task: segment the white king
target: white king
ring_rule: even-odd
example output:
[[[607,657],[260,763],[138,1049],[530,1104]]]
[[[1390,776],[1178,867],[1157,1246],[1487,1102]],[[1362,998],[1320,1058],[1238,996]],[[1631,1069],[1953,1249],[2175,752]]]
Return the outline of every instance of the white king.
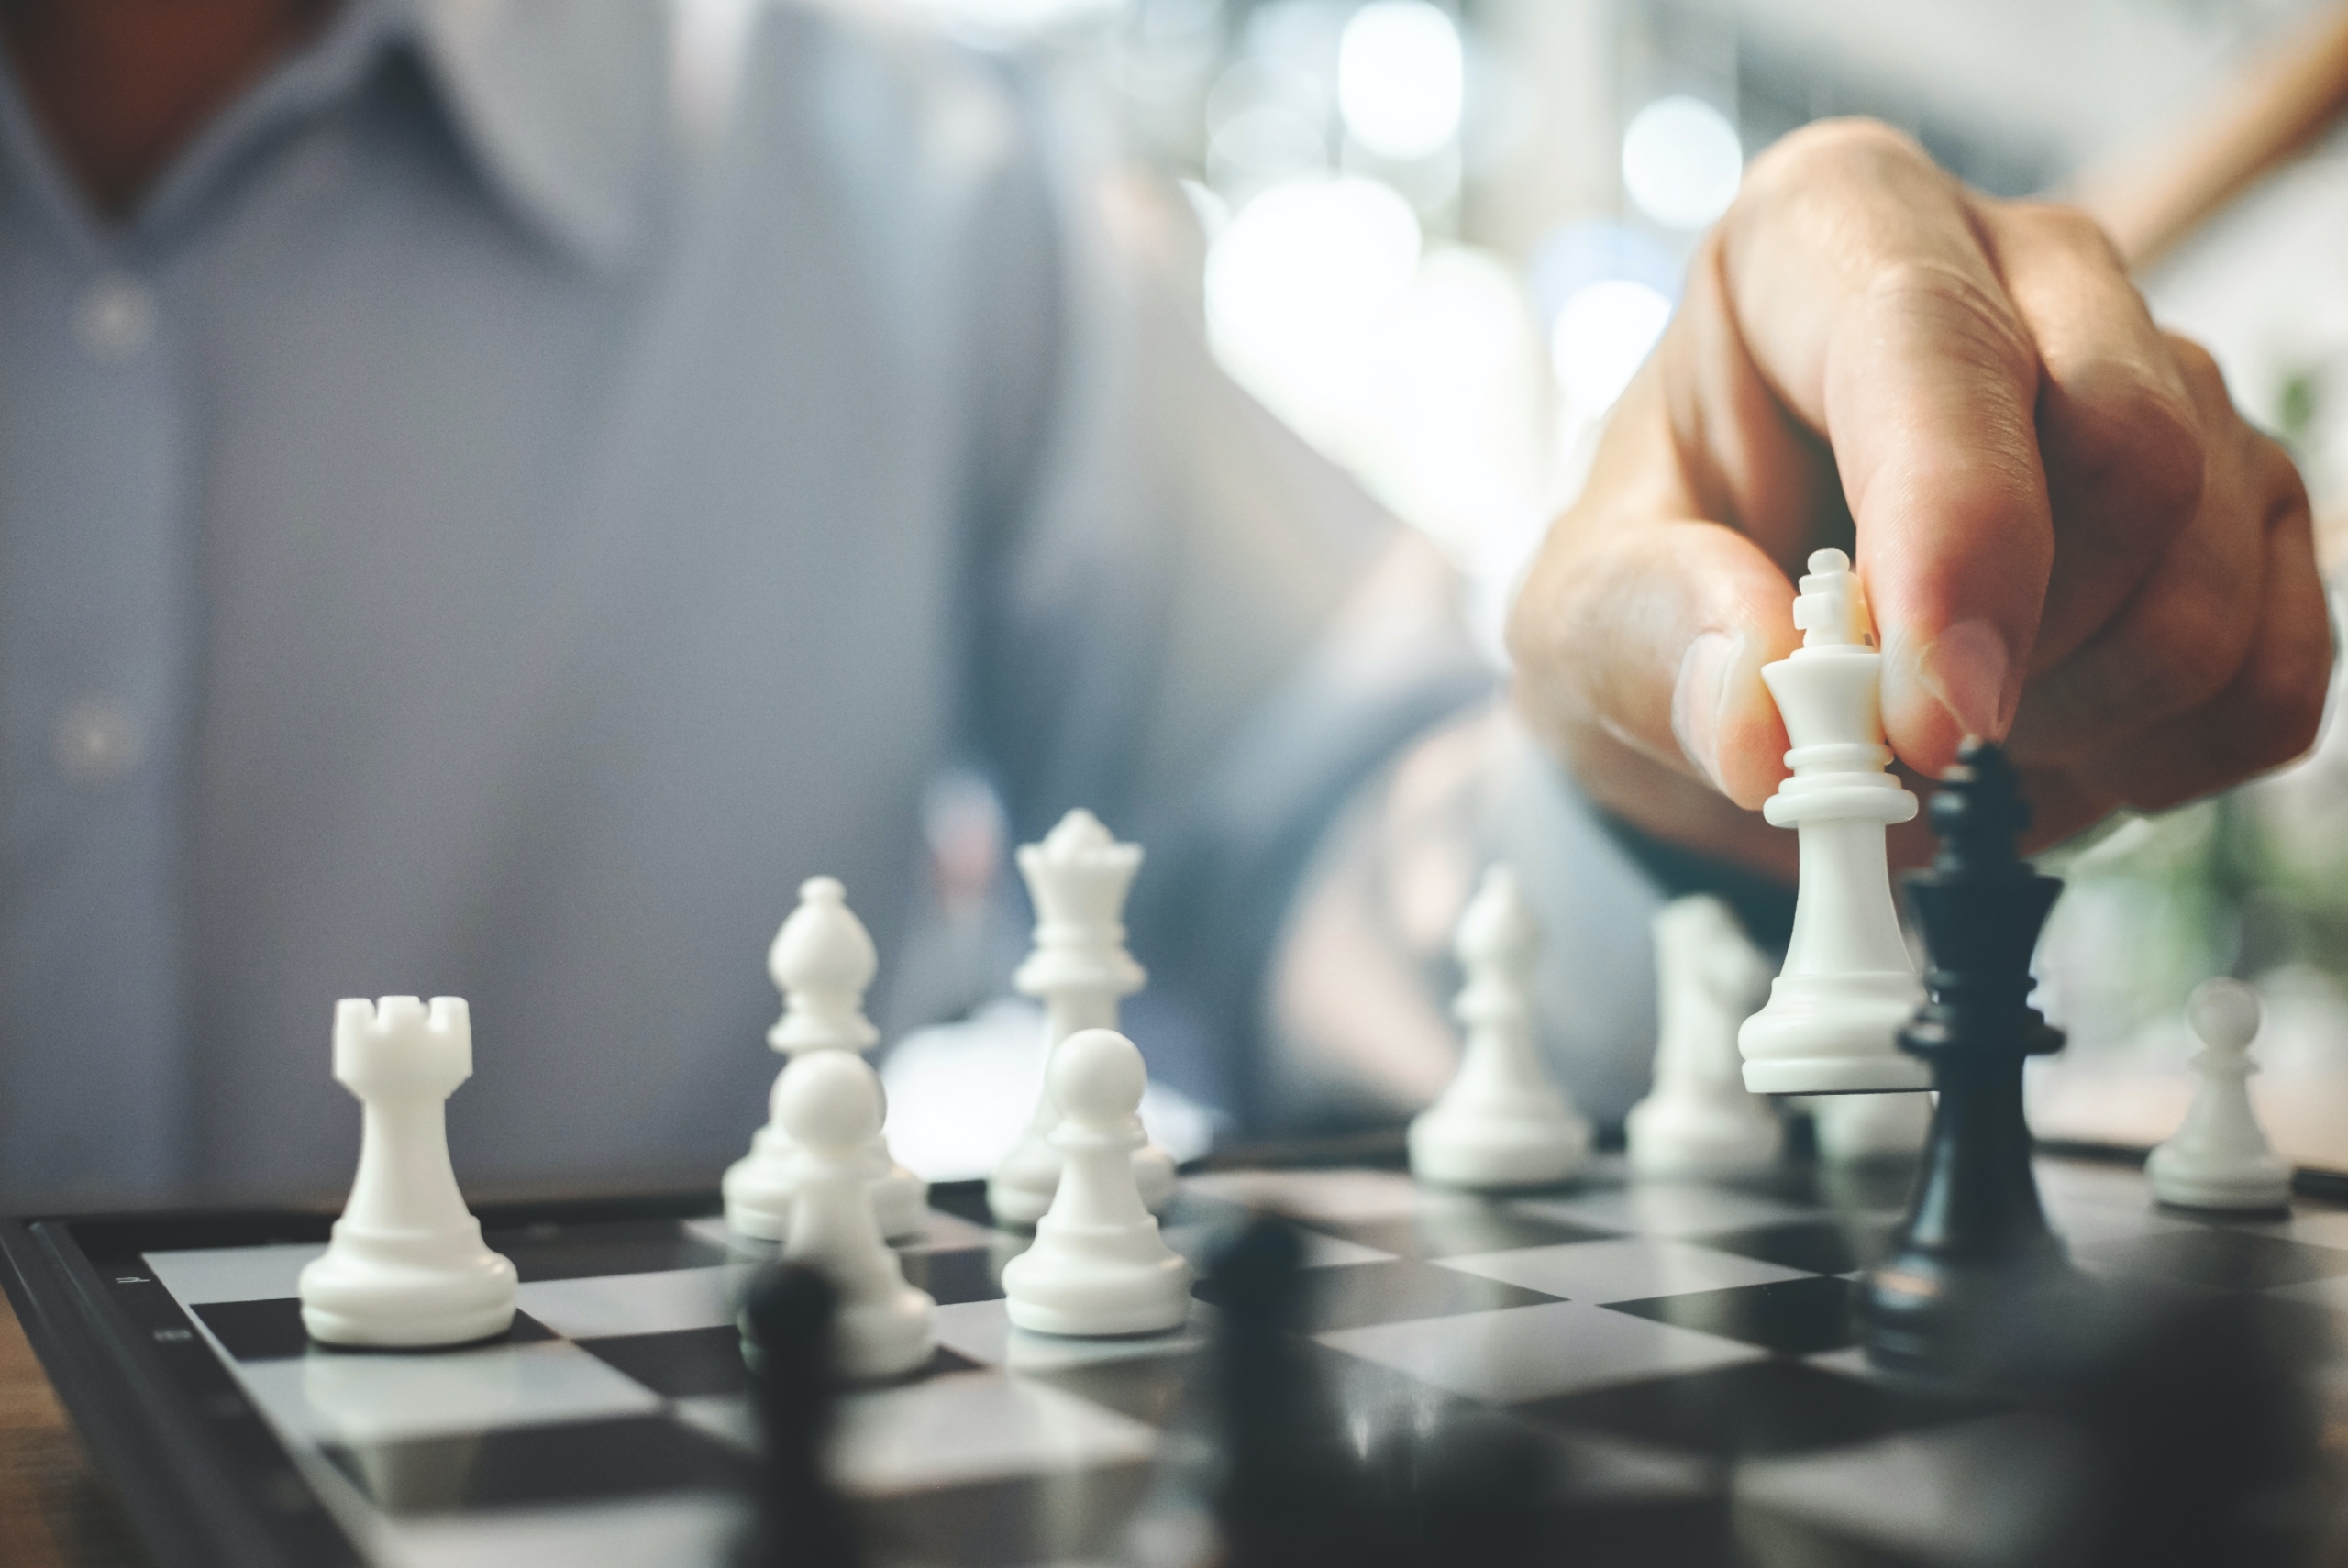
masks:
[[[1800,884],[1794,926],[1786,959],[1766,1007],[1744,1022],[1738,1037],[1747,1088],[1764,1094],[1838,1093],[1924,1089],[1931,1082],[1925,1064],[1897,1050],[1895,1035],[1915,1012],[1922,993],[1892,905],[1884,830],[1915,816],[1919,801],[1885,770],[1893,755],[1882,742],[1880,663],[1861,585],[1844,552],[1827,548],[1812,553],[1794,606],[1794,624],[1806,634],[1803,647],[1762,669],[1792,743],[1785,759],[1793,774],[1763,808],[1767,822],[1800,834]]]
[[[998,1166],[989,1184],[989,1207],[999,1222],[1032,1227],[1048,1211],[1063,1165],[1062,1153],[1048,1141],[1061,1116],[1048,1087],[1051,1056],[1061,1041],[1084,1029],[1118,1029],[1121,1000],[1143,988],[1147,976],[1126,949],[1123,910],[1144,856],[1140,845],[1117,842],[1092,813],[1080,808],[1069,811],[1039,844],[1020,845],[1015,857],[1036,913],[1033,950],[1013,975],[1014,988],[1045,1003],[1045,1084],[1026,1132]],[[1172,1159],[1153,1145],[1134,1154],[1135,1175],[1146,1204],[1157,1210],[1171,1198],[1175,1174]]]

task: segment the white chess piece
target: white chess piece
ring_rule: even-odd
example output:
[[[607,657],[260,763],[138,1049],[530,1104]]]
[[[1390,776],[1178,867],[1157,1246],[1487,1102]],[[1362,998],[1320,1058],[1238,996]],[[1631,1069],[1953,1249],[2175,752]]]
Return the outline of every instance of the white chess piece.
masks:
[[[1034,1245],[1006,1264],[1002,1275],[1009,1320],[1020,1329],[1061,1335],[1108,1336],[1161,1332],[1180,1326],[1189,1318],[1191,1269],[1165,1242],[1135,1184],[1132,1153],[1145,1143],[1137,1111],[1147,1079],[1141,1055],[1129,1040],[1111,1029],[1088,1029],[1063,1040],[1053,1055],[1048,1087],[1062,1113],[1050,1137],[1065,1161],[1052,1205],[1038,1222]]]
[[[1931,1078],[1924,1062],[1897,1050],[1895,1035],[1915,1012],[1923,996],[1892,905],[1886,849],[1886,827],[1914,817],[1919,801],[1885,770],[1893,754],[1881,743],[1880,668],[1861,584],[1844,552],[1829,548],[1812,553],[1794,606],[1795,624],[1806,633],[1803,647],[1762,670],[1792,741],[1785,760],[1794,773],[1764,805],[1768,823],[1799,830],[1800,879],[1795,922],[1788,954],[1767,1006],[1745,1021],[1740,1033],[1746,1087],[1762,1094],[1875,1092],[1927,1088]]]
[[[1917,1154],[1928,1140],[1934,1108],[1931,1095],[1911,1093],[1830,1095],[1815,1097],[1809,1103],[1819,1156],[1827,1162],[1844,1164]]]
[[[1756,1004],[1769,979],[1767,966],[1723,901],[1708,894],[1678,898],[1656,912],[1653,924],[1658,992],[1658,1037],[1652,1093],[1630,1110],[1625,1121],[1629,1164],[1642,1175],[1672,1177],[1717,1177],[1749,1173],[1770,1165],[1782,1151],[1783,1129],[1773,1105],[1745,1089],[1737,1043],[1737,1028]]]
[[[863,999],[877,969],[877,955],[869,933],[846,902],[841,882],[820,875],[802,884],[799,903],[781,928],[769,952],[770,974],[785,997],[785,1012],[767,1034],[770,1046],[790,1058],[818,1051],[864,1052],[879,1040],[878,1032],[862,1012]],[[770,1095],[769,1121],[755,1133],[749,1152],[727,1170],[722,1183],[728,1225],[745,1236],[778,1241],[787,1233],[798,1169],[780,1110],[782,1077],[779,1074]],[[911,1235],[922,1228],[927,1184],[897,1163],[877,1126],[862,1155],[880,1225],[887,1237]]]
[[[882,1097],[878,1077],[859,1055],[825,1049],[795,1057],[783,1070],[774,1098],[778,1119],[792,1143],[798,1180],[782,1258],[822,1271],[840,1291],[833,1337],[835,1356],[844,1375],[858,1379],[885,1378],[926,1365],[935,1352],[935,1300],[904,1279],[901,1259],[886,1244],[876,1217],[866,1154],[882,1121]]]
[[[1462,1056],[1455,1077],[1434,1104],[1412,1121],[1407,1137],[1412,1173],[1424,1181],[1472,1189],[1501,1189],[1553,1183],[1572,1175],[1586,1164],[1590,1148],[1590,1126],[1541,1066],[1534,1032],[1531,973],[1539,950],[1540,932],[1512,867],[1490,867],[1458,922],[1455,947],[1467,978],[1452,1010],[1466,1030]]]
[[[462,998],[440,998],[387,997],[375,1003],[354,998],[337,1002],[333,1036],[333,1074],[364,1106],[360,1154],[349,1198],[326,1253],[302,1269],[297,1286],[305,1329],[319,1342],[351,1346],[417,1347],[467,1342],[505,1332],[515,1315],[517,1275],[512,1262],[485,1246],[479,1222],[466,1207],[454,1176],[446,1134],[446,1100],[472,1072],[469,1009]]]
[[[1117,1029],[1121,999],[1141,990],[1146,976],[1124,946],[1124,905],[1143,857],[1141,846],[1116,842],[1092,813],[1080,808],[1069,811],[1040,844],[1020,846],[1015,857],[1037,915],[1033,950],[1013,977],[1015,988],[1046,1003],[1043,1081],[1030,1125],[992,1173],[987,1192],[991,1213],[999,1223],[1024,1227],[1036,1225],[1051,1205],[1062,1166],[1061,1154],[1049,1138],[1060,1117],[1050,1089],[1052,1062],[1059,1043],[1081,1029]],[[1176,1186],[1176,1164],[1165,1151],[1145,1142],[1134,1154],[1135,1176],[1146,1206],[1161,1212],[1170,1201]]]
[[[2201,1081],[2180,1132],[2151,1153],[2145,1168],[2154,1193],[2163,1202],[2188,1208],[2225,1211],[2271,1210],[2287,1208],[2292,1173],[2290,1165],[2274,1153],[2254,1113],[2245,1079],[2255,1070],[2248,1053],[2261,1023],[2261,1005],[2255,990],[2241,981],[2222,977],[2203,982],[2187,999],[2187,1017],[2204,1046],[2192,1061]]]

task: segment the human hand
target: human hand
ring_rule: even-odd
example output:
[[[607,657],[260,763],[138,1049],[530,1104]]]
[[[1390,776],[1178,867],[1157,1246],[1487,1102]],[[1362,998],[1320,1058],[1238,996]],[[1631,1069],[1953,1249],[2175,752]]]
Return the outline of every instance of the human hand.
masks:
[[[1888,743],[1911,776],[1940,774],[1967,734],[2004,740],[2034,804],[2033,844],[2067,837],[2121,807],[2156,809],[2208,793],[2294,757],[2312,744],[2331,669],[2331,640],[2303,485],[2285,451],[2240,418],[2208,353],[2155,326],[2112,247],[2084,215],[2048,204],[1999,202],[1965,189],[1904,137],[1872,122],[1838,120],[1790,135],[1753,164],[1738,200],[1701,248],[1671,326],[1616,409],[1581,498],[1551,529],[1512,614],[1519,706],[1598,802],[1649,834],[1790,877],[1795,840],[1754,814],[1785,774],[1786,734],[1758,671],[1797,646],[1790,580],[1813,547],[1853,549],[1883,647],[1883,713]],[[1929,847],[1921,822],[1895,834],[1894,858],[1915,860]]]

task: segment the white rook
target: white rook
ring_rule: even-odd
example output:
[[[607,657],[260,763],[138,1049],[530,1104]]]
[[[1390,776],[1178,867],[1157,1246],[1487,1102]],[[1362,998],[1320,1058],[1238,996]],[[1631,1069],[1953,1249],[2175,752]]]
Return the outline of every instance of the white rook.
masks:
[[[1886,770],[1893,754],[1884,744],[1880,711],[1880,663],[1860,583],[1843,551],[1815,551],[1794,606],[1795,625],[1806,633],[1802,647],[1762,670],[1792,742],[1785,759],[1793,775],[1764,806],[1767,822],[1799,831],[1800,878],[1795,922],[1787,956],[1765,1008],[1745,1021],[1738,1036],[1747,1088],[1764,1094],[1842,1093],[1925,1089],[1931,1078],[1923,1061],[1898,1051],[1894,1037],[1922,1003],[1922,989],[1892,906],[1885,829],[1916,815],[1919,801]]]
[[[333,1074],[363,1105],[361,1150],[354,1184],[327,1252],[302,1270],[297,1287],[306,1331],[322,1342],[360,1346],[412,1347],[466,1342],[505,1332],[515,1312],[516,1272],[510,1261],[489,1249],[457,1186],[446,1137],[445,1101],[472,1072],[468,1004],[451,998],[386,997],[373,1004],[360,998],[338,1001],[334,1020]]]

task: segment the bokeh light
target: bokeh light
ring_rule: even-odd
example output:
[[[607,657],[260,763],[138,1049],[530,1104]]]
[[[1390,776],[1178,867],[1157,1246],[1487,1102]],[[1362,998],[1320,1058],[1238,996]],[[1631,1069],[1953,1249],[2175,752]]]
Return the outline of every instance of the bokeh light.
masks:
[[[1353,14],[1340,36],[1336,98],[1346,129],[1357,144],[1380,156],[1400,160],[1420,159],[1444,149],[1459,131],[1464,94],[1464,62],[1461,38],[1450,16],[1424,0],[1372,0]]]
[[[1671,299],[1652,286],[1625,279],[1607,279],[1583,285],[1564,304],[1551,332],[1551,353],[1556,375],[1576,414],[1594,419],[1613,404],[1658,341],[1673,310]]]
[[[1422,240],[1418,221],[1407,200],[1381,182],[1356,176],[1300,178],[1272,187],[1239,209],[1209,252],[1205,281],[1207,312],[1218,345],[1251,361],[1290,362],[1293,355],[1324,349],[1357,326],[1368,313],[1401,295],[1417,266]]]
[[[1638,209],[1659,224],[1680,229],[1700,229],[1718,219],[1734,198],[1743,170],[1743,151],[1736,131],[1717,108],[1693,96],[1671,95],[1649,104],[1630,122],[1623,141],[1622,170],[1625,188]]]

